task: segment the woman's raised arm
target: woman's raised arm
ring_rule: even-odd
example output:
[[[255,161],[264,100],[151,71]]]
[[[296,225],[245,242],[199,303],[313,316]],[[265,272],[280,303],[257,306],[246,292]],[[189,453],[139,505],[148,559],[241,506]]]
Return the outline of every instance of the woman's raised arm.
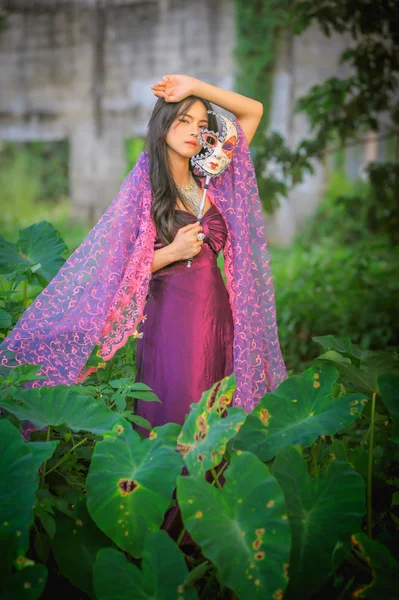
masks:
[[[190,95],[199,96],[217,105],[234,114],[239,122],[245,134],[248,144],[250,144],[257,129],[263,114],[263,107],[262,103],[233,91],[225,90],[189,76],[177,74],[165,75],[161,81],[151,87],[157,97],[162,97],[168,102],[177,102]]]

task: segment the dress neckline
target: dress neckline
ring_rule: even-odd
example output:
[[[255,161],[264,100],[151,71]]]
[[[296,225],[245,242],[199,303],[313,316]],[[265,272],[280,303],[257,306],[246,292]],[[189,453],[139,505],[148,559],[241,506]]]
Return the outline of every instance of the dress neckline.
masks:
[[[191,215],[195,218],[196,218],[196,215],[190,211],[188,211],[184,209],[175,209],[176,212],[185,212]],[[211,210],[215,205],[211,203],[211,205],[208,209],[202,216],[203,219]]]

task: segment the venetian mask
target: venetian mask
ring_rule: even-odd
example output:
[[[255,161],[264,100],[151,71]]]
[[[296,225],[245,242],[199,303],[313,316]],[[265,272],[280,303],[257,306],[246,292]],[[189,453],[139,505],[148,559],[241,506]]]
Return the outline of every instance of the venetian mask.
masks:
[[[234,122],[229,118],[219,113],[212,111],[206,111],[215,115],[217,119],[218,127],[218,132],[211,131],[207,129],[203,130],[199,135],[200,141],[206,151],[191,158],[192,165],[205,175],[213,177],[219,175],[227,168],[231,161],[238,141],[238,131]]]

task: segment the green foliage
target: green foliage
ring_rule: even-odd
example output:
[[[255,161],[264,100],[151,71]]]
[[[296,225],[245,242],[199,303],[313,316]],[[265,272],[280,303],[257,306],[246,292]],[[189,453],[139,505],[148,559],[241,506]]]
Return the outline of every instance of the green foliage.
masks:
[[[263,119],[252,144],[261,197],[265,210],[271,212],[278,207],[280,195],[287,196],[292,187],[301,182],[307,173],[312,173],[312,159],[323,159],[333,141],[338,152],[361,132],[379,129],[382,115],[391,122],[396,145],[396,163],[399,134],[399,109],[396,101],[399,81],[399,4],[395,2],[374,3],[367,0],[350,1],[346,0],[302,0],[277,4],[271,0],[265,3],[255,0],[245,3],[241,0],[236,0],[238,78],[236,86],[239,91],[263,102],[266,108]],[[310,89],[306,95],[298,99],[294,110],[307,115],[312,132],[312,138],[301,140],[295,149],[289,148],[282,137],[273,131],[264,139],[265,124],[268,119],[272,69],[275,54],[278,50],[278,34],[281,28],[300,36],[315,20],[326,36],[334,32],[343,33],[352,38],[352,44],[341,54],[340,61],[351,74],[347,77],[331,77]],[[385,225],[398,232],[398,164],[370,165],[368,172],[372,189],[370,198],[375,212],[385,216]]]
[[[311,367],[299,375],[292,376],[281,384],[275,392],[267,394],[247,418],[235,440],[235,448],[248,449],[263,461],[270,461],[280,448],[288,444],[309,447],[315,442],[321,429],[325,434],[332,435],[350,426],[357,418],[367,400],[362,393],[338,395],[333,393],[339,372],[332,366],[324,364],[321,368]]]
[[[287,597],[309,598],[319,589],[328,576],[332,575],[336,567],[334,563],[335,548],[341,543],[347,552],[350,548],[350,535],[360,529],[365,509],[365,486],[361,475],[355,471],[350,464],[337,460],[332,461],[314,482],[309,475],[307,467],[299,449],[292,446],[284,446],[278,451],[272,468],[272,473],[282,489],[290,517],[292,541],[290,576],[287,592]],[[315,548],[317,549],[316,569],[315,567]]]
[[[341,336],[343,332],[364,349],[399,349],[397,310],[399,295],[399,284],[397,276],[397,266],[399,258],[398,229],[396,225],[398,214],[390,181],[386,182],[390,191],[377,202],[379,190],[384,186],[384,168],[380,165],[375,168],[380,171],[379,187],[371,187],[369,183],[362,181],[350,182],[339,169],[331,175],[324,199],[305,223],[289,250],[271,248],[273,271],[275,284],[280,343],[289,369],[301,370],[316,356],[317,348],[312,342],[312,337],[329,334]]]
[[[139,156],[144,149],[145,142],[145,138],[139,137],[132,137],[125,140],[125,153],[127,161],[126,163],[125,174],[126,175],[128,174],[135,164]]]
[[[291,535],[282,491],[275,478],[261,461],[249,452],[240,452],[233,455],[225,477],[227,478],[222,491],[217,489],[202,478],[191,475],[187,477],[180,476],[177,481],[177,496],[185,525],[192,536],[201,546],[204,555],[213,562],[217,569],[219,578],[240,598],[254,600],[261,597],[266,598],[280,597],[287,583],[287,569],[290,555]]]
[[[0,149],[0,154],[2,165],[0,172],[0,178],[2,186],[2,193],[7,201],[23,200],[20,191],[27,191],[32,199],[39,200],[49,203],[56,202],[61,198],[69,195],[68,163],[69,157],[69,145],[67,140],[55,142],[36,141],[32,142],[2,142]],[[24,182],[29,181],[34,184],[28,191],[27,189]]]
[[[174,488],[176,479],[182,468],[182,457],[173,449],[160,443],[156,438],[140,441],[140,437],[129,423],[122,423],[113,429],[114,435],[109,434],[101,441],[96,444],[86,482],[88,497],[87,507],[92,518],[103,531],[123,550],[138,558],[142,556],[144,542],[149,533],[160,528]],[[162,428],[156,428],[157,437],[162,436]]]
[[[281,598],[305,600],[328,590],[333,598],[347,591],[354,595],[366,585],[371,598],[383,590],[384,597],[394,599],[398,555],[394,543],[399,525],[396,496],[399,492],[396,395],[399,381],[399,357],[382,352],[370,355],[347,339],[329,336],[315,340],[324,347],[317,363],[302,374],[287,379],[272,393],[268,393],[233,433],[223,422],[241,409],[228,408],[235,388],[234,375],[222,379],[193,404],[184,426],[171,423],[153,429],[147,439],[141,439],[114,405],[109,409],[104,395],[92,404],[96,386],[59,386],[43,389],[21,389],[16,368],[12,383],[2,380],[0,458],[2,566],[1,593],[21,589],[29,576],[42,593],[53,556],[61,575],[71,581],[74,587],[94,598],[131,597],[133,589],[137,597],[169,598],[172,586],[181,598],[236,598]],[[196,544],[196,558],[184,555],[178,544],[159,529],[176,485],[183,522]],[[28,418],[48,431],[36,430],[30,443],[24,442],[18,430],[21,419]],[[274,439],[265,455],[252,444],[254,439]],[[254,421],[258,423],[255,437],[244,435]],[[31,368],[20,369],[21,381],[33,375]],[[197,467],[199,451],[212,460]],[[223,465],[224,483],[211,467]],[[366,523],[370,540],[361,530]],[[119,390],[125,383],[113,379]],[[184,463],[189,475],[180,475]],[[212,456],[211,445],[221,450]],[[35,579],[34,570],[40,569],[40,578]],[[185,442],[192,445],[190,458]],[[207,435],[212,441],[207,449]]]
[[[10,536],[15,536],[17,543],[16,551],[17,555],[26,553],[29,543],[29,529],[32,524],[34,515],[33,506],[35,499],[34,495],[38,484],[37,470],[44,461],[52,456],[57,445],[56,441],[49,442],[25,443],[18,431],[13,425],[3,418],[0,422],[2,450],[0,458],[2,475],[9,484],[1,487],[1,494],[2,520],[0,532],[0,540],[7,542]]]
[[[60,571],[79,589],[87,593],[90,597],[94,597],[93,580],[93,570],[98,552],[113,546],[112,541],[101,531],[90,517],[87,508],[87,500],[85,496],[76,495],[68,515],[56,509],[51,516],[44,508],[38,514],[46,533],[36,538],[38,544],[40,538],[40,549],[38,553],[42,562],[47,562],[51,552]],[[46,557],[42,557],[44,548],[46,548]],[[53,520],[50,529],[48,519]]]
[[[16,282],[25,281],[32,283],[39,283],[44,287],[53,279],[65,262],[65,255],[69,250],[52,223],[42,221],[20,231],[16,244],[9,243],[0,235],[0,272],[7,280]]]
[[[308,95],[298,103],[299,110],[305,110],[313,126],[318,128],[317,138],[325,140],[334,129],[343,140],[354,134],[360,129],[378,129],[378,116],[383,112],[388,112],[393,123],[399,127],[399,113],[395,96],[399,81],[399,5],[395,2],[371,3],[366,0],[351,2],[344,0],[337,0],[332,3],[328,0],[300,0],[293,5],[293,19],[296,34],[301,34],[315,19],[327,36],[334,32],[350,34],[356,43],[342,53],[341,60],[354,74],[345,79],[331,78],[319,86],[314,86]]]
[[[98,554],[94,569],[94,583],[97,600],[114,600],[116,597],[121,600],[156,598],[160,600],[168,600],[172,598],[178,598],[182,600],[194,600],[198,598],[197,594],[187,581],[188,573],[184,558],[174,543],[164,531],[155,531],[147,538],[143,552],[142,569],[130,563],[122,553],[112,549],[102,549]],[[161,555],[162,560],[158,560]]]
[[[245,420],[246,414],[243,408],[227,408],[232,400],[235,379],[233,374],[222,382],[216,382],[209,393],[204,393],[199,401],[192,406],[190,413],[177,439],[179,451],[183,454],[185,463],[189,472],[193,474],[199,475],[220,464],[226,449],[227,444],[239,429]],[[220,415],[224,413],[225,417],[220,420]]]
[[[264,107],[263,117],[252,143],[254,148],[261,147],[263,135],[269,119],[273,72],[275,56],[278,45],[278,37],[279,31],[287,22],[287,12],[290,2],[278,2],[274,0],[253,0],[249,2],[244,0],[235,0],[236,47],[234,53],[237,60],[237,69],[235,85],[238,92],[261,101]]]

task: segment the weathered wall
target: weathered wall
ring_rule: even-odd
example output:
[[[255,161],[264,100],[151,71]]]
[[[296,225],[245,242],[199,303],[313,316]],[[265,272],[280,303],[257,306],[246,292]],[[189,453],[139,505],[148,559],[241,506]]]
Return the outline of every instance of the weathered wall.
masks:
[[[5,30],[0,36],[0,138],[12,140],[68,139],[70,143],[70,169],[71,195],[74,215],[98,219],[119,189],[125,168],[124,139],[131,136],[145,136],[147,124],[156,99],[149,87],[166,73],[186,73],[226,89],[232,89],[234,80],[234,0],[48,0],[9,0],[5,4],[8,15]],[[296,100],[315,84],[334,74],[339,74],[338,57],[348,42],[338,35],[327,39],[314,25],[300,37],[283,36],[276,63],[270,129],[281,132],[292,147],[310,133],[305,115],[292,113]],[[280,211],[266,218],[267,235],[272,243],[288,245],[307,214],[313,211],[323,192],[325,173],[323,165],[315,163],[315,174],[294,188],[288,200],[282,199]]]
[[[275,65],[273,93],[269,130],[278,132],[285,137],[289,147],[295,149],[301,140],[312,136],[307,118],[304,113],[294,113],[294,108],[298,98],[306,94],[311,87],[332,76],[347,76],[346,71],[339,64],[339,56],[350,43],[350,39],[337,35],[325,37],[317,25],[313,25],[299,37],[295,37],[288,30],[281,34],[279,55]],[[306,176],[303,183],[295,186],[287,198],[281,197],[281,208],[267,219],[267,231],[270,242],[289,246],[295,234],[300,228],[305,217],[313,212],[324,192],[326,168],[320,161],[313,161],[314,174]]]
[[[5,30],[0,37],[0,138],[12,140],[70,139],[70,172],[72,201],[75,215],[88,215],[98,218],[119,189],[125,167],[123,140],[132,135],[145,136],[147,123],[156,99],[149,87],[166,73],[185,73],[229,89],[233,83],[233,8],[231,0],[222,0],[218,2],[189,0],[68,0],[14,0],[5,4],[8,14]]]

